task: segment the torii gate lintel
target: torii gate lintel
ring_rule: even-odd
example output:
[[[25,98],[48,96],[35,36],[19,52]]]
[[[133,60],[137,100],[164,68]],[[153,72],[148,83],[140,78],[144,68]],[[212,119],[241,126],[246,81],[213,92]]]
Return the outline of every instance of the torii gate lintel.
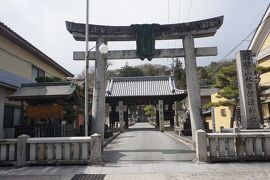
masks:
[[[189,34],[196,38],[204,37],[213,36],[223,23],[224,16],[222,16],[196,21],[184,23],[172,24],[161,25],[155,33],[155,40],[180,39]],[[97,41],[101,36],[108,41],[136,41],[136,36],[131,26],[112,26],[96,25],[90,24],[88,30],[89,28],[89,41]],[[76,41],[85,41],[85,24],[66,21],[66,26],[67,30],[71,33]]]

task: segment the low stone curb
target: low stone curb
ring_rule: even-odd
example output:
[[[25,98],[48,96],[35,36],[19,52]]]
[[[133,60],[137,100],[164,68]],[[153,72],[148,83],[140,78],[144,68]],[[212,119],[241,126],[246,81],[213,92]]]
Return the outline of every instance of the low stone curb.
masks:
[[[116,138],[121,132],[117,132],[117,133],[113,135],[113,136],[109,138],[105,141],[104,140],[103,147],[104,148]]]
[[[176,139],[182,143],[192,148],[193,150],[192,140],[189,139],[182,136],[179,136],[175,134],[171,131],[165,131],[164,133],[170,136],[171,137],[175,138]]]

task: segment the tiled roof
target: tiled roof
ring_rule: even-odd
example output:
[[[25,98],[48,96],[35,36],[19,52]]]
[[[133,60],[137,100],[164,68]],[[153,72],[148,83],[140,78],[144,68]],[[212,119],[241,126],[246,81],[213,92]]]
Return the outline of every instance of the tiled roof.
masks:
[[[8,97],[8,98],[13,100],[30,99],[40,98],[57,97],[68,97],[72,95],[75,91],[76,90],[76,86],[74,84],[70,83],[31,83],[29,84],[24,84],[13,94],[9,96]]]
[[[178,95],[185,94],[187,93],[183,90],[176,89],[175,84],[175,82],[173,78],[169,76],[144,76],[140,77],[118,77],[110,78],[106,89],[106,96],[109,97],[118,97],[151,96],[163,96]]]
[[[4,70],[0,70],[0,85],[6,86],[7,87],[16,89],[16,88],[20,87],[22,83],[31,83],[32,81],[22,77],[18,76],[15,74],[8,72]]]
[[[3,23],[1,21],[0,23],[0,35],[1,35],[13,42],[17,45],[29,52],[35,56],[40,59],[47,64],[56,69],[60,72],[64,74],[68,77],[73,77],[74,75],[70,72],[57,63],[52,59],[35,47],[30,43]]]
[[[203,96],[211,96],[213,94],[218,92],[220,90],[216,88],[200,88],[200,95]]]

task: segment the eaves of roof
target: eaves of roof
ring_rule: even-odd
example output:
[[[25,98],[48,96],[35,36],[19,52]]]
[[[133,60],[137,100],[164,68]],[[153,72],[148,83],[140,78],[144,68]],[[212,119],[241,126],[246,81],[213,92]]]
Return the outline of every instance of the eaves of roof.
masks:
[[[76,90],[76,86],[73,84],[69,82],[67,83],[36,83],[22,84],[22,85],[16,92],[11,95],[7,96],[10,100],[18,100],[37,99],[44,99],[51,98],[64,97],[68,98],[72,96]]]
[[[147,77],[143,76],[141,77],[124,77],[110,78],[110,80],[108,84],[107,83],[106,93],[106,97],[139,97],[166,96],[172,96],[186,94],[186,92],[182,90],[180,90],[175,87],[175,83],[173,78],[169,76],[149,76]]]
[[[260,49],[262,44],[269,33],[270,23],[270,4],[269,4],[258,26],[255,33],[254,33],[251,41],[248,47],[248,50],[251,50],[254,55],[258,55],[257,54]]]
[[[22,83],[28,83],[32,82],[31,80],[24,78],[10,72],[3,70],[0,69],[0,85],[13,89],[16,89],[20,87]]]
[[[200,88],[200,95],[203,97],[207,96],[211,96],[211,95],[216,93],[219,92],[219,89],[215,88]]]

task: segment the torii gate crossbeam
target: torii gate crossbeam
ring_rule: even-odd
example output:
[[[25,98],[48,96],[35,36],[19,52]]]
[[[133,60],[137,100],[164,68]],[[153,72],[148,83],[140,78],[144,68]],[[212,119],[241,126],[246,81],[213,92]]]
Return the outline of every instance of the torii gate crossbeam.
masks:
[[[113,51],[109,51],[106,57],[109,60],[128,59],[138,59],[136,54],[136,50],[117,50]],[[176,49],[156,49],[156,54],[154,58],[170,58],[181,57],[185,57],[185,52],[184,48],[179,48],[181,49],[174,48]],[[195,53],[196,57],[212,56],[216,56],[217,54],[217,48],[215,47],[205,47],[203,48],[195,48]],[[78,52],[73,52],[73,60],[85,60],[85,52],[83,51],[76,51]],[[95,60],[96,58],[96,52],[92,52],[91,50],[88,54],[88,59],[91,60]]]

